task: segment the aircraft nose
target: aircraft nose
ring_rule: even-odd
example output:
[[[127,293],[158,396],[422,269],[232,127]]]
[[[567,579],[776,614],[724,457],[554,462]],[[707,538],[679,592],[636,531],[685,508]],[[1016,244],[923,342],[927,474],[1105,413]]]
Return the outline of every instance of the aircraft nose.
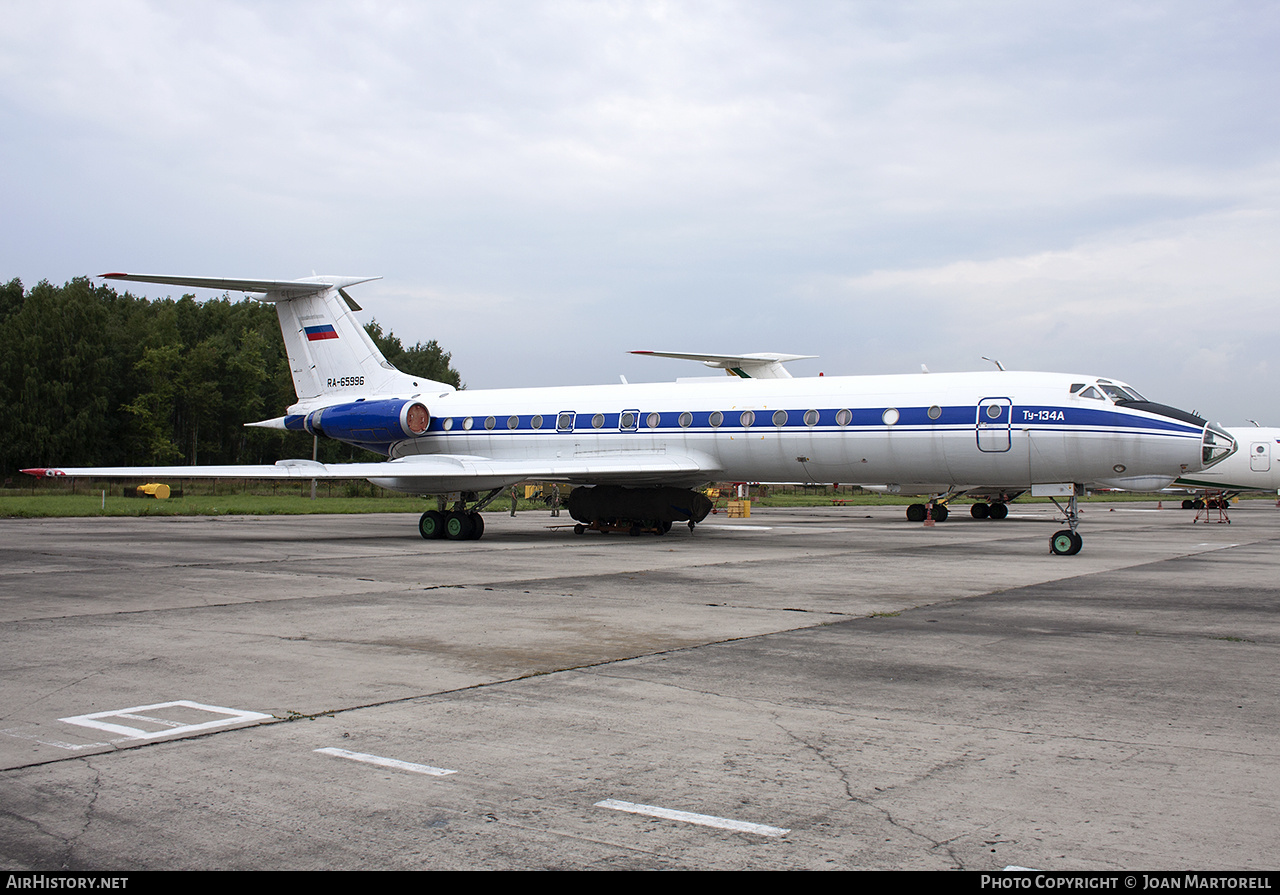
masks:
[[[1213,423],[1206,423],[1202,438],[1202,462],[1203,468],[1208,468],[1222,461],[1235,452],[1237,448],[1236,440],[1219,424]]]

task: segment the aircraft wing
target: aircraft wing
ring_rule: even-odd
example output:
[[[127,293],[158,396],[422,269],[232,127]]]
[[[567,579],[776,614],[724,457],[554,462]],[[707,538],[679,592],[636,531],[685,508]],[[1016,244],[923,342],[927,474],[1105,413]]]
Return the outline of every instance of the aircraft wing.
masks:
[[[730,375],[748,379],[792,378],[790,373],[782,366],[785,362],[802,359],[811,359],[817,356],[781,354],[777,353],[759,353],[735,355],[636,350],[629,353],[647,356],[691,360],[700,362],[709,367],[726,370]]]
[[[589,451],[562,458],[496,459],[479,456],[432,454],[366,463],[325,464],[307,460],[284,460],[272,465],[180,466],[155,467],[90,467],[30,468],[21,471],[39,477],[121,478],[136,479],[196,478],[287,479],[367,479],[392,489],[412,493],[436,493],[461,490],[474,491],[504,486],[531,479],[579,483],[640,485],[655,484],[698,484],[715,478],[720,471],[711,457],[693,452],[680,454],[655,451]]]

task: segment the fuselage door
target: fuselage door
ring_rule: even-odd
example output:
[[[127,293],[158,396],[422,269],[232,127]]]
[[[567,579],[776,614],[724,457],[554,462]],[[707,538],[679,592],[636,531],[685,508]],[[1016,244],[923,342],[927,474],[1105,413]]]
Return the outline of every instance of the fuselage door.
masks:
[[[619,430],[625,432],[637,432],[639,428],[640,414],[639,410],[633,409],[622,411],[619,416]]]
[[[561,411],[557,416],[557,421],[556,428],[558,433],[570,433],[574,431],[575,419],[576,415],[574,411]]]
[[[1250,454],[1250,470],[1256,472],[1265,472],[1269,471],[1270,465],[1270,446],[1268,442],[1258,442],[1251,445]]]
[[[977,405],[976,436],[979,450],[985,452],[1005,452],[1010,450],[1011,438],[1012,403],[1010,399],[1001,397],[988,397],[979,400]]]

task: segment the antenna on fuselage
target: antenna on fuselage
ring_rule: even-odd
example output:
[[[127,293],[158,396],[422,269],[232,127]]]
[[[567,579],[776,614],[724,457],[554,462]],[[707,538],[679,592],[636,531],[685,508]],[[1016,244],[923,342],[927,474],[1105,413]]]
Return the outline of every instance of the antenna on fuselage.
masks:
[[[989,361],[995,365],[997,369],[1003,372],[1004,368],[999,361],[983,355],[981,359]]]

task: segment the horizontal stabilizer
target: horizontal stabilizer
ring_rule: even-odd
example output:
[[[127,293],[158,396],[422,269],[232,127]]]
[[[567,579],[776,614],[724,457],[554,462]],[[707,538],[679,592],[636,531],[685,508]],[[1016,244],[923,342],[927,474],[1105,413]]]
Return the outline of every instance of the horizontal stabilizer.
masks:
[[[629,353],[640,355],[698,361],[709,367],[727,370],[729,375],[743,378],[766,379],[792,378],[790,373],[782,365],[787,362],[802,359],[812,359],[817,356],[796,355],[773,353],[759,353],[735,355],[672,352],[637,350]]]
[[[378,279],[382,277],[355,277],[319,276],[295,280],[242,279],[229,278],[106,273],[101,275],[102,279],[130,281],[259,294],[275,294],[282,298],[290,298],[320,293],[332,288],[344,289],[349,286]]]

